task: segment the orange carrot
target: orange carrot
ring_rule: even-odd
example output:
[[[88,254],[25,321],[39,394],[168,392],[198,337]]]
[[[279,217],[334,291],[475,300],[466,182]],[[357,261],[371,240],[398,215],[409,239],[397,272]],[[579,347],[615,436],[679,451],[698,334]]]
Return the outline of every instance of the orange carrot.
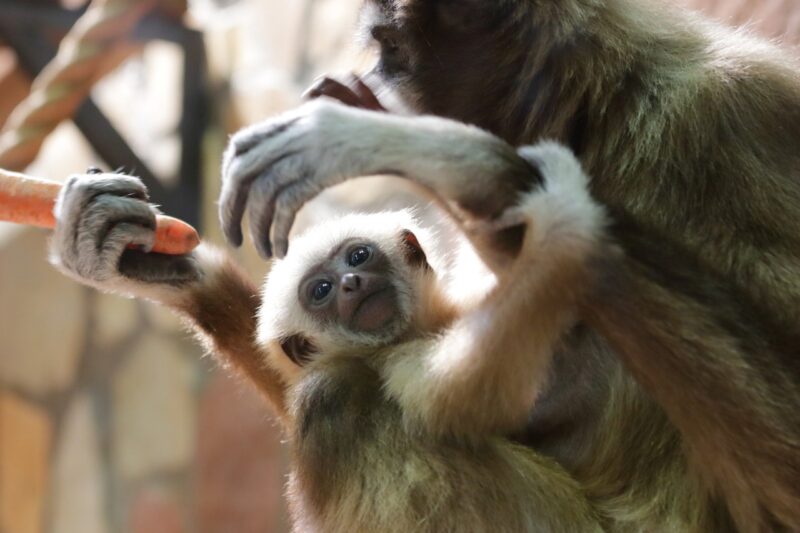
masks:
[[[53,229],[57,223],[52,212],[61,187],[60,183],[34,178],[21,174],[0,169],[0,221],[5,221]],[[200,242],[199,236],[194,228],[182,221],[171,217],[158,215],[155,242],[152,252],[173,255],[181,255],[191,252]]]

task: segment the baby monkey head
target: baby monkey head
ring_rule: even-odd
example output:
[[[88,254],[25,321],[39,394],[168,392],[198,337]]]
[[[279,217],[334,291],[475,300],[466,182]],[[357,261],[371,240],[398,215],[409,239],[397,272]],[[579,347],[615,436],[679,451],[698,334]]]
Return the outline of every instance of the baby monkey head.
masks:
[[[302,366],[320,356],[341,354],[352,355],[369,352],[397,341],[420,327],[417,318],[426,314],[418,308],[420,302],[429,300],[428,291],[433,290],[435,275],[417,238],[423,231],[408,211],[350,215],[316,226],[291,242],[287,256],[274,264],[265,284],[259,320],[259,340],[273,354],[279,350],[297,366]]]

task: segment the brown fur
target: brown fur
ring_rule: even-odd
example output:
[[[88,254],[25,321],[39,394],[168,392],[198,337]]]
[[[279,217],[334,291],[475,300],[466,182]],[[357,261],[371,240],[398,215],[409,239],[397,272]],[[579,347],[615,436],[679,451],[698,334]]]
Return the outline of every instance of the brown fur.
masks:
[[[523,512],[544,508],[552,530],[581,531],[580,517],[595,517],[610,531],[732,531],[800,530],[800,81],[797,64],[777,49],[744,33],[733,33],[667,6],[643,0],[378,0],[382,40],[388,35],[397,56],[383,59],[378,74],[419,112],[437,114],[483,127],[515,146],[553,137],[573,147],[591,178],[592,193],[611,217],[606,254],[596,254],[589,270],[560,267],[549,271],[557,285],[537,284],[488,298],[490,329],[467,312],[467,326],[451,340],[478,338],[474,345],[442,352],[464,355],[438,385],[431,373],[396,374],[378,391],[374,367],[344,357],[301,378],[301,431],[314,427],[314,441],[297,442],[297,457],[313,466],[295,475],[291,488],[296,510],[308,503],[330,530],[353,531],[352,524],[375,517],[376,529],[417,530],[416,518],[453,505],[430,530],[442,530],[473,517],[476,531],[494,530],[485,517],[496,514],[499,526],[511,530]],[[281,373],[263,365],[264,353],[255,342],[257,298],[255,288],[231,268],[199,256],[205,275],[187,285],[165,287],[157,277],[107,286],[76,271],[73,275],[92,285],[154,299],[188,313],[215,350],[261,388],[292,431]],[[457,167],[468,155],[487,175],[479,184],[431,184],[436,191],[468,208],[500,214],[519,190],[538,183],[539,176],[496,139],[477,144],[485,149],[436,160],[443,148],[425,136],[420,159]],[[408,420],[419,422],[430,438],[489,431],[505,443],[504,451],[484,449],[466,462],[455,448],[426,448],[401,429]],[[504,456],[517,453],[506,432],[527,446],[526,485],[505,477]],[[386,445],[373,455],[342,449],[335,468],[317,454],[328,445],[339,446],[350,436],[363,446]],[[579,308],[581,320],[553,354],[554,330],[571,322],[552,313],[564,312],[562,295]],[[538,486],[546,493],[554,486],[566,489],[561,498],[531,497],[531,507],[521,511],[513,497]],[[420,471],[435,483],[444,471],[442,491],[413,492]],[[536,278],[535,260],[515,269],[518,279]],[[528,398],[536,403],[525,428],[519,410]],[[359,477],[369,460],[384,477]],[[466,495],[478,518],[446,491]],[[359,426],[359,408],[372,414],[371,425]],[[316,515],[297,512],[299,528],[319,526],[302,520]],[[376,478],[401,481],[375,491]],[[522,336],[542,342],[534,347],[516,341]],[[419,469],[403,470],[402,453]],[[407,120],[406,138],[413,139],[414,119]],[[401,395],[415,386],[425,395]],[[327,380],[328,388],[313,387],[314,380]],[[313,476],[331,474],[324,484]]]
[[[708,512],[689,512],[686,519],[726,520],[712,503],[719,494],[741,530],[752,532],[778,526],[800,529],[800,398],[798,354],[800,345],[800,79],[796,62],[776,48],[742,32],[734,33],[662,4],[624,0],[510,0],[491,3],[408,1],[381,2],[411,67],[384,75],[417,109],[480,125],[517,146],[548,136],[570,144],[593,177],[592,191],[619,223],[611,232],[626,258],[597,263],[603,274],[598,294],[585,308],[586,323],[609,344],[628,370],[663,409],[680,434],[680,446],[651,420],[661,418],[654,409],[636,409],[644,392],[605,377],[611,390],[601,397],[606,415],[616,427],[628,416],[637,416],[635,425],[663,432],[669,453],[650,455],[650,464],[636,464],[651,452],[641,430],[625,436],[618,427],[590,429],[577,422],[561,440],[532,426],[530,431],[585,483],[598,488],[603,499],[615,495],[610,474],[584,465],[603,461],[595,452],[610,449],[618,481],[617,498],[636,484],[655,498],[676,475],[701,484],[694,499],[709,498]],[[554,399],[575,386],[556,374],[552,386]],[[589,432],[587,442],[568,449],[570,431]],[[685,452],[689,460],[684,473],[668,465]],[[681,506],[673,494],[661,504]]]
[[[600,531],[593,511],[584,498],[578,484],[555,462],[498,436],[480,439],[468,445],[454,437],[429,436],[424,430],[410,431],[404,421],[400,406],[387,398],[381,388],[381,377],[364,358],[341,357],[322,362],[309,370],[297,385],[297,412],[302,414],[291,436],[294,469],[289,482],[290,503],[297,531],[353,532],[482,532],[515,533],[525,531]],[[571,516],[570,526],[566,528],[560,517],[566,514]]]
[[[174,306],[182,314],[188,318],[202,341],[219,359],[222,364],[240,373],[257,387],[285,425],[286,421],[285,386],[282,376],[266,363],[266,354],[256,341],[257,314],[261,301],[257,288],[239,268],[226,257],[207,250],[201,250],[201,258],[204,265],[204,274],[201,280],[188,288]]]
[[[357,216],[328,222],[297,240],[286,257],[274,266],[263,293],[271,309],[260,314],[267,328],[258,337],[274,350],[268,355],[272,366],[285,375],[289,402],[288,436],[293,455],[289,498],[297,531],[363,532],[448,531],[601,531],[598,515],[578,483],[551,459],[513,442],[507,435],[524,427],[536,394],[535,383],[542,383],[555,346],[572,320],[576,304],[590,285],[586,259],[596,252],[603,230],[603,211],[587,199],[586,180],[572,154],[549,144],[538,148],[550,188],[523,196],[508,221],[527,226],[518,254],[509,259],[507,268],[495,271],[498,280],[491,292],[452,316],[454,308],[442,280],[447,276],[426,264],[410,263],[406,248],[398,245],[408,228],[391,221],[387,214]],[[333,324],[296,305],[299,287],[315,257],[328,257],[344,243],[368,238],[395,278],[403,277],[415,311],[405,330],[384,345],[363,347]],[[331,347],[318,352],[301,368],[287,369],[287,357],[269,336],[283,331],[308,337],[312,344]],[[421,241],[427,257],[441,252]],[[317,341],[337,334],[338,343]]]

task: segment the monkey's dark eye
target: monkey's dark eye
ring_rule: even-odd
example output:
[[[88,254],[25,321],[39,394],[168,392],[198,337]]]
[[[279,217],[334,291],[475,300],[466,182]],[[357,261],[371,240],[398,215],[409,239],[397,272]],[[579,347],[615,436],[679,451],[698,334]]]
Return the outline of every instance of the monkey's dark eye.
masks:
[[[378,26],[371,29],[371,34],[373,38],[378,44],[380,48],[380,69],[391,72],[404,70],[407,66],[408,59],[402,45],[402,41],[398,31],[392,28],[384,26]]]
[[[333,287],[331,283],[327,281],[319,281],[313,286],[312,291],[312,299],[316,302],[320,302],[326,298],[331,291]]]
[[[397,42],[393,30],[387,26],[376,26],[370,29],[370,33],[373,39],[383,48],[396,49],[397,47]]]
[[[350,252],[348,262],[349,266],[356,267],[360,265],[365,263],[370,257],[371,253],[369,248],[365,246],[359,246]]]

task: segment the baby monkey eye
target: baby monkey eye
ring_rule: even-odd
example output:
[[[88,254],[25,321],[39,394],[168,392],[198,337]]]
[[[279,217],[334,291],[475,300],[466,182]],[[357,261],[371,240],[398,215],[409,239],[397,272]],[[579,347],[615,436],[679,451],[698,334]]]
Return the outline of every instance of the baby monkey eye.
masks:
[[[325,299],[331,291],[333,287],[331,283],[327,281],[319,281],[313,286],[312,291],[312,298],[315,302],[319,302]]]
[[[370,258],[371,252],[369,248],[365,246],[359,246],[351,251],[349,256],[348,263],[350,267],[356,267],[366,262]]]

